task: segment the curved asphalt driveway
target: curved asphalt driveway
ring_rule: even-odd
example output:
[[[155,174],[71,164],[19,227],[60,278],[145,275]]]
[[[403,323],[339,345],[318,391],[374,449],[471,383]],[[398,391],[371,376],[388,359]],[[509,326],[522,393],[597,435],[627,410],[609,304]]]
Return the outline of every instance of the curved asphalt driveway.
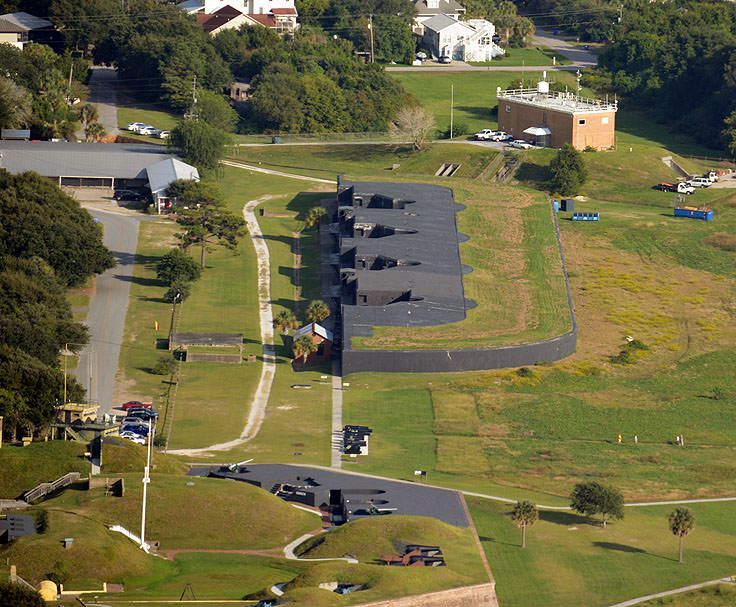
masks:
[[[90,93],[87,101],[96,105],[99,116],[98,121],[104,125],[108,135],[115,135],[119,133],[117,115],[117,70],[111,67],[93,66],[89,84]]]
[[[88,389],[88,399],[101,405],[98,414],[111,413],[120,346],[123,333],[137,245],[139,224],[145,217],[105,211],[97,208],[86,208],[104,227],[103,243],[114,253],[117,266],[96,277],[94,294],[91,299],[86,323],[90,334],[90,343],[81,353],[77,370],[73,372],[80,384]]]

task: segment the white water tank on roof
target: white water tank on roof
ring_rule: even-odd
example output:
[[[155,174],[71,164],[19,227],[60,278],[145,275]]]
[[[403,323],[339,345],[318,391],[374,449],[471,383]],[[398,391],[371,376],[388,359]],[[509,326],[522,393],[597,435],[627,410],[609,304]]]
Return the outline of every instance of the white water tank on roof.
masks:
[[[539,83],[538,81],[537,89],[538,93],[542,93],[546,94],[549,93],[549,83],[545,81],[540,81]]]

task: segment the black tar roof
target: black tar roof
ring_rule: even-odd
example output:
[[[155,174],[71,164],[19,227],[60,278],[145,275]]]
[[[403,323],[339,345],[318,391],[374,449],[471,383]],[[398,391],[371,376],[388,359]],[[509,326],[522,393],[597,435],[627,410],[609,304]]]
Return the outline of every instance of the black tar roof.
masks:
[[[469,525],[458,493],[452,490],[425,486],[408,482],[392,481],[309,467],[278,464],[249,464],[240,469],[244,472],[222,474],[220,466],[192,468],[188,474],[194,476],[208,476],[211,471],[230,479],[256,483],[267,490],[277,484],[292,481],[297,482],[297,476],[302,483],[308,478],[321,489],[330,490],[341,489],[346,499],[351,500],[350,490],[357,490],[354,499],[356,504],[364,503],[367,497],[373,495],[370,491],[382,491],[374,495],[387,502],[380,508],[395,508],[394,513],[400,515],[411,515],[431,517],[452,525],[465,527]]]
[[[354,249],[356,258],[381,256],[405,263],[382,270],[356,269],[350,272],[357,280],[359,292],[400,291],[412,293],[409,301],[399,301],[385,305],[359,305],[343,297],[343,348],[350,348],[350,336],[372,335],[371,326],[423,326],[445,324],[464,320],[467,310],[475,306],[474,302],[465,299],[462,278],[463,270],[458,245],[464,238],[457,232],[456,213],[466,207],[455,202],[451,188],[426,184],[377,182],[355,182],[338,179],[339,206],[344,209],[353,204],[354,227],[379,225],[396,229],[392,235],[376,238],[353,236],[353,228],[346,229],[344,220],[341,226],[340,255]],[[368,201],[375,195],[401,201],[397,208],[371,208]],[[363,199],[363,206],[356,200]],[[351,202],[350,191],[353,187]]]

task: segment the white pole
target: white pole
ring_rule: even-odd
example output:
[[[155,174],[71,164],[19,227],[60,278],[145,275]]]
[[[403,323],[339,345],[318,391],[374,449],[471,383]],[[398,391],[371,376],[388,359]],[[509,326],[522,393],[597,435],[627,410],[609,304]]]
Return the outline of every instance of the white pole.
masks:
[[[453,129],[454,107],[454,84],[451,84],[451,110],[450,135],[450,139],[454,138],[453,137]]]
[[[150,477],[149,475],[151,459],[152,435],[151,421],[149,418],[148,423],[148,431],[147,460],[147,464],[144,469],[143,488],[142,508],[141,525],[141,543],[140,547],[144,549],[145,543],[146,508],[147,496],[147,487],[150,482]]]

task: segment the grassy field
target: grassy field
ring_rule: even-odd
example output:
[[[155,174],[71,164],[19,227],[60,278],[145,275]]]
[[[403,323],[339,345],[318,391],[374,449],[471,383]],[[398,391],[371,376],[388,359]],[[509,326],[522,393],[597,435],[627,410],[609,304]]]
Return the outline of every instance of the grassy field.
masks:
[[[363,603],[395,596],[418,594],[449,588],[487,582],[488,578],[478,554],[477,546],[469,529],[457,528],[425,517],[395,517],[391,516],[360,520],[342,526],[324,535],[317,536],[298,547],[298,553],[305,558],[326,558],[352,554],[361,564],[327,563],[310,568],[284,587],[285,598],[297,600],[299,604],[330,605]],[[396,542],[440,545],[448,566],[439,568],[412,568],[378,566],[382,554],[397,554]],[[367,585],[366,590],[342,598],[318,588],[318,583],[331,580]]]
[[[544,46],[533,46],[535,47],[506,49],[505,54],[490,61],[484,62],[468,62],[472,65],[479,66],[530,66],[534,67],[539,66],[553,66],[553,57],[557,65],[570,65],[572,61],[556,53],[548,47]]]
[[[51,482],[71,471],[78,471],[83,477],[90,473],[90,463],[84,456],[87,447],[81,443],[60,441],[52,441],[45,443],[33,443],[24,448],[18,445],[4,444],[0,450],[0,498],[13,499],[43,482]]]
[[[351,178],[366,176],[389,180],[394,179],[433,176],[446,161],[461,165],[453,177],[479,178],[496,159],[498,154],[496,150],[473,145],[436,143],[421,152],[413,152],[409,146],[383,143],[382,144],[354,146],[346,145],[302,146],[265,146],[241,148],[240,155],[231,157],[233,160],[290,173],[326,179],[335,179],[340,172]]]
[[[505,607],[569,606],[576,605],[602,606],[643,595],[733,574],[735,553],[733,507],[727,504],[689,504],[697,519],[697,527],[685,540],[684,564],[677,563],[677,539],[669,530],[666,517],[671,507],[626,508],[624,520],[610,524],[604,529],[599,523],[591,524],[586,518],[565,512],[541,511],[539,522],[527,529],[527,549],[520,549],[521,532],[509,519],[510,506],[469,498],[468,503],[496,580],[499,603]],[[708,605],[712,603],[681,602],[674,605]],[[522,575],[525,583],[518,582]]]
[[[157,129],[166,130],[170,130],[174,128],[179,118],[171,113],[143,106],[139,107],[126,106],[118,108],[118,127],[124,132],[128,124],[135,122],[139,122],[152,125]],[[149,139],[153,140],[153,138],[141,136],[141,139]],[[135,132],[130,134],[135,137]],[[162,140],[156,139],[160,142]]]
[[[454,85],[454,125],[464,124],[471,134],[485,128],[497,128],[497,115],[490,110],[497,105],[496,87],[507,88],[512,81],[522,78],[522,72],[483,72],[479,71],[467,72],[392,72],[402,86],[419,101],[423,108],[434,115],[437,128],[441,133],[450,127],[450,114],[451,86]],[[548,74],[548,81],[557,81],[574,88],[574,75],[566,72],[552,72]],[[542,79],[542,72],[524,72],[523,77],[526,86],[532,86]]]

